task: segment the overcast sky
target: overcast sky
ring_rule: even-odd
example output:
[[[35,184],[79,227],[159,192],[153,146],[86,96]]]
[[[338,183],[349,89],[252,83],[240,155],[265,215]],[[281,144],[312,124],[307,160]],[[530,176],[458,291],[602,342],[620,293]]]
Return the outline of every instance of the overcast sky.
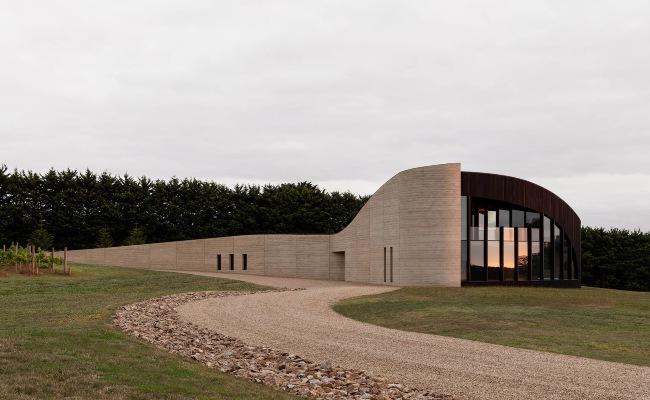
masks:
[[[229,184],[310,181],[329,189],[371,194],[397,171],[417,166],[460,161],[463,169],[512,175],[537,182],[564,198],[588,225],[650,229],[650,2],[644,1],[318,1],[54,1],[0,0],[0,162],[11,168],[45,171],[51,167],[146,175],[153,178],[196,177]]]

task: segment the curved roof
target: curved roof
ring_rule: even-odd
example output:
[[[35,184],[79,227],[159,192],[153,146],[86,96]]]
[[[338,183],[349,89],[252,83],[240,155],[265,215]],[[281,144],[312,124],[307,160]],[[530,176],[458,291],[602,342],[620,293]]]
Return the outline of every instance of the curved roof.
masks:
[[[580,219],[573,209],[562,199],[550,191],[534,183],[518,178],[502,175],[488,173],[461,171],[461,195],[477,197],[506,202],[537,211],[541,212],[553,219],[567,234],[577,251],[580,249],[581,225]]]

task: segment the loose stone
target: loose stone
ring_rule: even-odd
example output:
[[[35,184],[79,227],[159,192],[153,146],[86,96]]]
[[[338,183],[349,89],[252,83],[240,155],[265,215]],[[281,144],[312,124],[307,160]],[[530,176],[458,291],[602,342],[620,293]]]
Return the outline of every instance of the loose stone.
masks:
[[[313,362],[294,354],[285,353],[266,347],[249,346],[237,339],[180,320],[176,308],[186,303],[216,297],[248,295],[254,292],[244,291],[240,292],[197,292],[162,297],[124,306],[115,314],[114,324],[127,333],[172,352],[195,360],[220,371],[302,396],[319,399],[383,399],[387,400],[402,399],[428,400],[433,399],[451,399],[448,395],[433,394],[429,392],[404,386],[398,383],[389,383],[382,377],[368,375],[365,371],[349,369],[333,366],[329,360]]]

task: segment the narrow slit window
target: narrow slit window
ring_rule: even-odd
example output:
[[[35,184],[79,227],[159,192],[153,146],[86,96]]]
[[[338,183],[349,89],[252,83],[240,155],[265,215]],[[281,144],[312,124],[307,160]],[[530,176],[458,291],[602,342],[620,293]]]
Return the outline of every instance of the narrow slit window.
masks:
[[[390,247],[390,281],[392,284],[393,280],[393,247]]]
[[[247,260],[248,262],[247,255],[247,254],[242,254],[242,268],[243,270],[247,270],[248,269]]]
[[[218,253],[216,262],[217,264],[217,270],[220,271],[221,271],[222,267],[221,260],[221,254],[219,254]]]
[[[384,247],[383,250],[383,280],[384,284],[386,282],[387,274],[387,258],[386,247]]]
[[[230,271],[234,271],[234,254],[230,254],[229,256],[229,260],[230,262],[229,267]]]

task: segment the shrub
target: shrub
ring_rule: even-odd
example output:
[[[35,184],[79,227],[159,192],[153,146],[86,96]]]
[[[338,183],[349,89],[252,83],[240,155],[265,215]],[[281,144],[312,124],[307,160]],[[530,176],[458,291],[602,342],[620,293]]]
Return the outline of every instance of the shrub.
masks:
[[[52,246],[54,239],[52,235],[46,230],[42,228],[37,228],[32,234],[29,240],[29,244],[33,245],[41,249],[48,249]]]
[[[109,230],[105,228],[101,228],[98,232],[98,237],[96,247],[99,248],[107,248],[113,246],[113,241],[111,236]]]

